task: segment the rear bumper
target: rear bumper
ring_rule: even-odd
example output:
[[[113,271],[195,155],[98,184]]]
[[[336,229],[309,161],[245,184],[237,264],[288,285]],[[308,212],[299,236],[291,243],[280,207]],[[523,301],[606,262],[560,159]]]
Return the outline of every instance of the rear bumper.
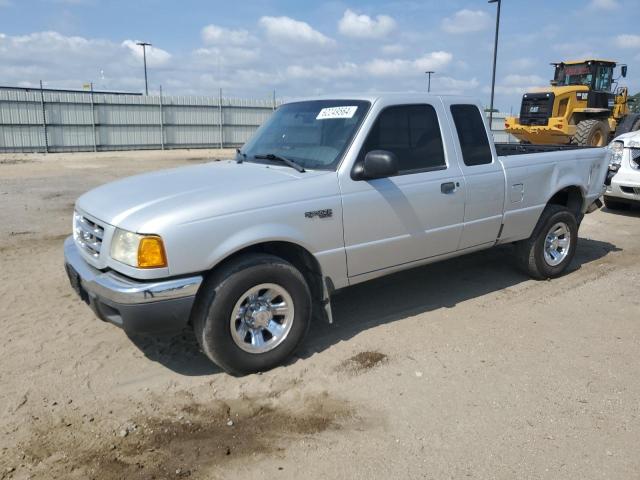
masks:
[[[203,279],[201,275],[158,281],[137,281],[112,271],[103,272],[92,267],[83,259],[71,236],[64,243],[65,266],[71,285],[84,302],[88,304],[100,319],[115,324],[129,333],[157,333],[177,331],[187,326],[196,294]]]

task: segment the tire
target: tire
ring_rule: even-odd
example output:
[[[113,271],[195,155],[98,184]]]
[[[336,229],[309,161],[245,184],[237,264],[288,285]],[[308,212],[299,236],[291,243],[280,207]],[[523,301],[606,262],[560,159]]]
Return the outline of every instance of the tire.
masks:
[[[209,275],[198,294],[192,316],[192,322],[197,340],[207,357],[230,374],[241,375],[268,370],[284,363],[300,344],[307,332],[310,324],[312,302],[309,288],[302,274],[290,263],[276,256],[264,254],[247,254],[231,261]],[[248,322],[267,323],[272,329],[267,326],[250,327]],[[285,313],[280,315],[273,306],[278,304]],[[243,313],[247,321],[240,319]],[[273,322],[280,326],[275,330]]]
[[[628,114],[619,122],[614,135],[616,137],[622,134],[640,130],[640,114]]]
[[[614,200],[610,197],[604,196],[604,203],[606,208],[612,210],[625,210],[630,208],[630,205],[627,203]]]
[[[576,133],[572,140],[572,143],[585,146],[606,146],[608,142],[609,131],[609,127],[606,121],[593,119],[585,120],[578,123],[576,129]]]
[[[564,273],[574,257],[577,245],[578,235],[578,225],[575,214],[563,206],[551,204],[546,206],[531,236],[527,239],[516,243],[516,260],[518,267],[533,278],[540,280],[558,277]],[[549,245],[549,249],[552,253],[555,246],[559,262],[554,264],[549,257],[545,254],[547,238],[552,232],[561,233],[563,230],[557,227],[562,225],[566,233],[558,238],[556,244]],[[568,238],[567,247],[559,254],[563,238]]]

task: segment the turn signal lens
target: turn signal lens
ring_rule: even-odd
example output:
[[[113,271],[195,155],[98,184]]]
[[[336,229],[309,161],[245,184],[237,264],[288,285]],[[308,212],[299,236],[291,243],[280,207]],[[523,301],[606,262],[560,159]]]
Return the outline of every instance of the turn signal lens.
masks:
[[[156,268],[167,267],[167,261],[164,246],[161,238],[157,236],[143,236],[140,241],[138,249],[138,268]]]

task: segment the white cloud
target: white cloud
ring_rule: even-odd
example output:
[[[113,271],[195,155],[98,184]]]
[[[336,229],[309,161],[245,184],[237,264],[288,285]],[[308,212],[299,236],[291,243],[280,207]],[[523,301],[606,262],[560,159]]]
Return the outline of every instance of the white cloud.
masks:
[[[457,11],[452,17],[443,18],[442,25],[442,29],[448,33],[459,34],[481,31],[489,27],[492,23],[491,17],[486,12],[479,10],[474,10],[465,9]]]
[[[514,86],[533,85],[542,86],[548,82],[543,78],[537,75],[530,75],[510,74],[503,78],[502,84],[510,86]]]
[[[516,59],[511,62],[511,66],[515,69],[522,70],[530,69],[536,65],[536,63],[533,59],[526,57],[522,57]]]
[[[475,77],[468,80],[464,80],[456,79],[451,77],[434,75],[432,78],[432,92],[440,94],[459,95],[468,95],[479,86],[479,82]]]
[[[201,32],[201,36],[204,43],[208,45],[243,45],[252,41],[252,38],[248,31],[243,29],[229,29],[211,24],[204,27]]]
[[[536,88],[543,87],[549,84],[548,80],[534,74],[528,75],[512,74],[508,74],[496,85],[495,89],[496,93],[507,95],[521,95],[526,92]],[[483,87],[483,92],[488,93],[490,92],[490,87]]]
[[[318,65],[314,65],[309,67],[297,65],[292,65],[286,68],[286,73],[288,77],[300,79],[312,79],[320,81],[330,79],[354,77],[358,72],[358,66],[353,63],[346,62],[334,66]]]
[[[276,17],[265,16],[259,19],[259,24],[265,31],[268,38],[273,42],[279,45],[286,47],[292,42],[301,42],[308,45],[315,45],[324,47],[334,45],[335,41],[316,30],[311,27],[308,23],[296,20],[286,16]]]
[[[146,46],[146,58],[148,66],[160,66],[165,64],[171,59],[171,54],[164,50],[154,46]],[[140,40],[129,40],[129,39],[122,42],[122,46],[128,49],[131,54],[137,59],[142,60],[143,58],[143,48],[137,44]]]
[[[219,47],[215,47],[199,48],[194,51],[194,58],[204,67],[212,68],[225,67],[244,65],[254,61],[259,58],[259,52],[255,49],[245,48],[232,46],[228,47]]]
[[[623,34],[616,37],[615,42],[618,47],[625,48],[640,48],[640,35],[632,34]]]
[[[357,38],[381,38],[386,36],[396,28],[396,23],[394,19],[387,15],[379,15],[374,19],[368,15],[360,14],[360,15],[349,9],[347,9],[340,20],[338,25],[340,33],[346,36]]]
[[[613,10],[618,8],[619,4],[617,0],[591,0],[590,5],[589,3],[589,8],[593,10]]]
[[[398,59],[375,59],[369,62],[365,65],[365,69],[371,74],[377,76],[397,76],[412,72],[422,72],[428,70],[438,70],[443,68],[449,64],[454,56],[450,52],[436,51],[424,55],[414,60]]]
[[[399,44],[390,44],[388,45],[384,45],[381,49],[382,53],[386,55],[396,55],[401,53],[405,51],[405,47],[403,45]]]

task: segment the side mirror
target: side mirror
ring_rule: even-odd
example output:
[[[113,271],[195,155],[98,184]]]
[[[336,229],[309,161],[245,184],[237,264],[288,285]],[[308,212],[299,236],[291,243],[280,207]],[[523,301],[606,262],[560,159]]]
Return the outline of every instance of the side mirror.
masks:
[[[366,154],[363,162],[356,164],[352,172],[352,179],[357,180],[366,180],[390,177],[398,174],[398,161],[396,155],[392,152],[381,150],[373,150]]]
[[[627,74],[627,65],[622,65],[621,68],[621,74],[623,78],[626,78]]]

